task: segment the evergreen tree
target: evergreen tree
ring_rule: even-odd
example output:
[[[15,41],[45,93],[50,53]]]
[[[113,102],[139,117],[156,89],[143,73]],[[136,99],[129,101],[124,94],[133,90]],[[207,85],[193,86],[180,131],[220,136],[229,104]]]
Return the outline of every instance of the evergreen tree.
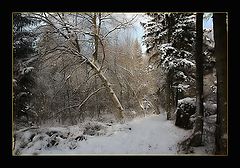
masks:
[[[195,37],[195,18],[193,14],[189,13],[165,13],[159,14],[156,13],[152,14],[148,14],[151,19],[146,23],[142,23],[145,30],[144,43],[147,48],[147,52],[155,52],[150,58],[150,60],[155,57],[159,57],[159,59],[156,59],[159,65],[164,69],[166,76],[166,89],[167,91],[166,96],[167,96],[166,100],[167,106],[166,110],[168,113],[167,119],[171,119],[171,109],[174,105],[177,100],[174,96],[174,88],[176,88],[176,91],[181,90],[183,85],[179,85],[180,83],[185,82],[193,82],[192,73],[195,68],[195,62],[193,58],[193,45]]]
[[[226,17],[226,13],[214,13],[213,16],[214,33],[215,47],[216,64],[217,76],[217,86],[218,84],[217,91],[217,118],[216,125],[217,123],[216,132],[216,141],[215,139],[216,147],[216,154],[226,155],[227,153],[228,138],[227,117],[227,28]]]
[[[35,33],[31,31],[33,25],[37,23],[37,21],[30,19],[22,13],[14,13],[13,16],[13,73],[13,117],[14,121],[18,120],[19,121],[29,121],[29,112],[32,112],[30,102],[32,95],[31,89],[34,85],[34,79],[33,74],[35,60],[38,58],[34,55],[35,53],[34,42],[36,38]],[[24,120],[23,120],[22,116],[25,116]]]

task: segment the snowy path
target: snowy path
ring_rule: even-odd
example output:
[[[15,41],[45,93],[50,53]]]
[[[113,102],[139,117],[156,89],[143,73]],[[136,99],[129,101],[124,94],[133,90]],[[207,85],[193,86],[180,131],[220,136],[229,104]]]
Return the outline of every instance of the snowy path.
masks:
[[[89,136],[86,141],[79,141],[77,147],[73,151],[67,148],[61,147],[57,147],[54,149],[42,151],[41,154],[176,154],[176,144],[184,138],[187,135],[191,132],[175,127],[173,121],[167,121],[165,115],[153,115],[142,118],[138,118],[128,123],[124,124],[119,124],[109,127],[106,135],[100,136]]]

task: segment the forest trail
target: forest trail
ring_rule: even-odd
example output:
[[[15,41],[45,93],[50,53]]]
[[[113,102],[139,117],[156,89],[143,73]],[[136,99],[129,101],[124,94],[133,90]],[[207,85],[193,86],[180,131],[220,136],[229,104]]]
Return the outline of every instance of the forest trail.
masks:
[[[153,115],[147,116],[143,118],[136,118],[128,123],[122,124],[116,124],[111,126],[106,129],[106,134],[99,136],[87,136],[87,140],[77,141],[76,148],[70,150],[65,143],[61,145],[47,149],[41,150],[38,154],[42,155],[63,154],[114,154],[131,154],[135,155],[142,154],[177,154],[177,143],[182,140],[186,136],[191,132],[179,128],[174,125],[173,121],[166,120],[166,116],[163,114],[159,115]],[[35,153],[33,150],[29,151],[27,150],[23,153]]]
[[[176,154],[177,150],[176,148],[176,144],[183,139],[184,136],[188,135],[189,131],[186,131],[182,129],[175,127],[172,121],[167,121],[165,115],[155,115],[142,118],[136,119],[126,124],[114,126],[119,130],[114,132],[109,136],[95,137],[87,141],[83,141],[80,148],[76,150],[76,153],[97,154],[158,154]]]

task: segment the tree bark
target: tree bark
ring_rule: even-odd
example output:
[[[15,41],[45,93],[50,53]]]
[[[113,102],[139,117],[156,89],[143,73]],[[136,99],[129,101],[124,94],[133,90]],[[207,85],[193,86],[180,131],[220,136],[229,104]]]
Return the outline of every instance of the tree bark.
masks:
[[[171,111],[171,81],[170,77],[171,79],[171,75],[170,72],[171,74],[170,70],[167,75],[166,83],[167,85],[166,90],[167,88],[167,120],[170,120],[171,118],[170,109]],[[168,27],[167,36],[167,42],[170,43],[171,41],[171,31],[172,33],[171,29],[172,29],[170,20],[169,16],[170,17],[167,13],[166,15],[166,19]]]
[[[123,112],[124,110],[120,102],[111,86],[111,85],[108,81],[107,79],[98,68],[96,65],[91,62],[89,62],[89,64],[98,75],[101,80],[106,88],[115,106],[118,111],[119,112],[115,113],[117,119],[121,120],[124,119],[124,115]]]
[[[166,84],[166,100],[167,108],[166,106],[167,116],[167,120],[170,120],[172,116],[172,106],[174,103],[173,104],[174,100],[174,99],[172,84],[172,74],[171,70],[167,73]]]
[[[175,108],[177,108],[178,102],[178,96],[179,98],[178,91],[179,89],[177,87],[175,90]]]
[[[167,107],[166,109],[167,113],[167,120],[170,120],[172,115],[172,107],[174,100],[173,90],[172,86],[173,82],[172,77],[173,79],[172,74],[172,70],[168,70],[170,71],[167,73],[166,86],[167,84],[166,90],[167,88],[167,99],[166,97]],[[167,42],[170,43],[171,43],[172,29],[172,18],[171,14],[166,14],[167,28],[168,26],[167,37]]]
[[[225,155],[227,154],[228,135],[227,126],[227,42],[226,17],[226,13],[214,13],[213,16],[214,37],[215,43],[216,68],[217,72],[217,117],[216,126],[217,124],[216,131],[215,141],[216,149],[216,154]]]
[[[203,39],[203,13],[197,13],[196,18],[196,53],[195,57],[196,63],[196,119],[194,123],[193,136],[191,143],[191,146],[198,146],[202,145],[203,124],[203,57],[202,53]]]
[[[97,15],[95,12],[93,15],[93,20],[92,18],[93,23],[93,27],[94,39],[94,46],[95,50],[93,54],[93,58],[94,62],[97,61],[98,57],[98,40],[99,30],[97,24]]]
[[[106,89],[108,92],[117,110],[117,111],[118,112],[114,113],[117,119],[121,121],[124,119],[124,114],[123,112],[124,110],[120,102],[113,89],[112,88],[111,84],[109,83],[107,79],[102,72],[100,68],[96,64],[91,61],[87,59],[86,60],[86,64],[92,68],[93,70],[99,77],[106,88]],[[82,58],[82,56],[80,55],[78,56]]]

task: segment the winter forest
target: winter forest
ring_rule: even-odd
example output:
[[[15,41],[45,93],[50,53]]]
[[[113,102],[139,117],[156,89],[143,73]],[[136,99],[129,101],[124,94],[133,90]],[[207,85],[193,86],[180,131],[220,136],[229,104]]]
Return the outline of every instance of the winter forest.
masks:
[[[227,13],[103,13],[65,13],[47,13],[12,13],[13,51],[12,104],[13,108],[12,115],[12,150],[13,155],[114,155],[219,155],[228,155],[227,68],[227,48],[228,20]],[[204,26],[207,21],[211,26]]]

